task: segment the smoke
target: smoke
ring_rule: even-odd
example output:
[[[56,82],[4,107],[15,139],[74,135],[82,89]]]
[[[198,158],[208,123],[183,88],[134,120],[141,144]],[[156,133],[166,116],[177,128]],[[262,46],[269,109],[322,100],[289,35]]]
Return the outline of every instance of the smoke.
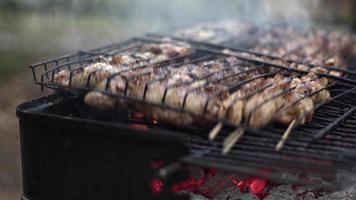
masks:
[[[179,28],[187,27],[200,22],[216,22],[224,20],[236,20],[249,21],[259,25],[263,25],[280,21],[309,27],[313,23],[310,16],[311,11],[320,6],[319,1],[299,0],[209,0],[181,0],[177,1],[163,0],[152,0],[148,1],[138,0],[65,0],[17,0],[17,9],[24,12],[15,16],[12,12],[10,17],[1,17],[7,26],[11,21],[15,26],[3,28],[3,32],[13,35],[18,41],[14,45],[20,44],[22,48],[31,47],[43,52],[51,52],[57,54],[66,53],[80,49],[88,49],[124,40],[134,36],[140,36],[148,32],[167,32]]]
[[[161,31],[162,29],[169,30],[179,27],[186,26],[201,22],[214,22],[224,20],[237,20],[250,21],[258,25],[262,25],[268,23],[272,23],[277,21],[295,24],[299,25],[308,26],[312,23],[310,16],[310,9],[318,7],[318,1],[306,1],[284,0],[223,0],[198,0],[192,1],[188,0],[172,1],[152,0],[148,2],[134,0],[132,11],[129,17],[131,24],[151,24],[146,27],[147,31]]]

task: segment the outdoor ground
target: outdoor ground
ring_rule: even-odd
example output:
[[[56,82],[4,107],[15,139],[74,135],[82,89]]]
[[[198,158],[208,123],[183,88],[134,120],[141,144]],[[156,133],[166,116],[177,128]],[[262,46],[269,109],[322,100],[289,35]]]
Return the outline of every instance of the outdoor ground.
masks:
[[[144,30],[153,30],[149,28],[150,24],[146,23],[140,26],[134,25],[129,25],[119,17],[109,17],[106,15],[78,15],[72,12],[67,13],[62,10],[50,12],[44,12],[14,11],[1,9],[1,1],[0,3],[0,200],[19,200],[21,193],[21,178],[20,145],[18,121],[15,114],[16,106],[19,104],[37,97],[45,95],[51,91],[41,92],[39,86],[34,85],[32,78],[32,73],[28,66],[40,61],[75,52],[78,50],[86,50],[124,40],[128,38],[132,35],[141,35]],[[130,27],[130,29],[124,29],[121,27]]]
[[[61,14],[55,14],[47,13],[43,14],[27,13],[22,12],[13,14],[7,12],[1,12],[0,8],[0,200],[19,200],[21,193],[21,178],[20,145],[18,121],[15,114],[16,106],[21,103],[46,94],[41,92],[39,87],[34,85],[31,74],[31,71],[28,66],[39,61],[74,52],[80,49],[88,49],[111,43],[112,42],[120,40],[122,35],[126,35],[123,30],[122,34],[112,30],[112,25],[103,18],[98,17],[93,20],[89,17],[84,17],[77,20],[70,20],[75,18]],[[96,25],[95,31],[89,31]]]
[[[0,89],[0,93],[7,98],[0,98],[0,170],[0,199],[2,200],[19,199],[21,192],[20,154],[18,121],[15,115],[16,106],[21,103],[37,96],[41,95],[38,88],[32,87],[32,81],[29,76],[16,76],[8,79],[5,84],[1,84]]]

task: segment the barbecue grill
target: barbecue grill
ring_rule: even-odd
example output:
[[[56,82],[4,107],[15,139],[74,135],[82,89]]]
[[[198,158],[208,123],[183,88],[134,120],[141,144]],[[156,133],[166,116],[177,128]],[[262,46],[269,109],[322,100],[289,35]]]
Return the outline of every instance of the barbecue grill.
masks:
[[[327,88],[332,97],[325,102],[315,106],[314,114],[311,122],[294,128],[292,135],[287,139],[282,150],[278,152],[274,148],[287,128],[273,123],[262,129],[251,128],[247,124],[235,125],[223,118],[206,117],[206,110],[210,100],[206,100],[204,112],[198,114],[185,109],[186,94],[182,107],[176,107],[165,104],[165,95],[175,86],[166,88],[161,103],[145,102],[145,96],[150,83],[146,85],[143,98],[137,98],[127,95],[128,85],[133,78],[126,78],[125,94],[115,94],[106,89],[99,92],[128,103],[127,107],[110,111],[98,111],[83,104],[83,96],[90,88],[90,75],[85,87],[75,87],[70,84],[73,73],[89,63],[103,59],[102,57],[133,49],[140,45],[148,43],[160,43],[164,41],[179,41],[189,43],[193,50],[190,54],[155,63],[138,63],[134,70],[151,66],[159,68],[179,67],[185,64],[206,62],[233,56],[239,60],[239,65],[248,66],[245,71],[225,76],[216,81],[220,81],[256,70],[264,71],[254,79],[264,77],[271,77],[278,73],[294,76],[303,76],[307,71],[290,67],[292,63],[304,63],[248,50],[253,46],[235,44],[230,46],[223,42],[219,44],[191,40],[172,36],[167,40],[167,35],[150,34],[145,37],[133,39],[129,41],[94,50],[84,51],[39,63],[31,66],[35,83],[43,87],[55,89],[58,93],[20,105],[16,111],[20,121],[24,185],[24,199],[69,199],[82,198],[95,199],[99,194],[109,198],[115,197],[135,199],[142,198],[142,193],[151,198],[171,199],[176,198],[188,198],[184,196],[170,196],[169,190],[159,195],[151,194],[148,182],[153,178],[159,176],[166,178],[168,187],[172,181],[182,178],[180,169],[187,165],[210,167],[241,174],[262,176],[272,180],[281,180],[280,172],[287,172],[296,175],[292,177],[284,177],[284,181],[302,184],[316,184],[302,177],[310,175],[319,176],[331,181],[336,170],[352,168],[356,154],[356,130],[356,104],[356,73],[350,68],[342,68],[335,66],[318,66],[324,69],[338,71],[343,76],[336,76],[326,73],[318,73],[318,77],[326,77],[331,81],[327,86],[303,97],[307,98]],[[137,118],[130,104],[146,105],[206,120],[214,124],[223,123],[224,127],[215,140],[209,141],[207,137],[213,126],[177,126],[158,122],[146,116]],[[221,154],[222,144],[229,134],[242,127],[246,132],[227,154]],[[71,70],[69,85],[63,86],[53,81],[55,74],[63,69]],[[232,83],[226,90],[230,92],[238,90],[242,85],[253,80],[249,79]],[[164,166],[159,170],[150,168],[150,162],[156,159],[163,160]],[[353,62],[354,57],[345,59],[348,67]],[[113,78],[121,75],[117,73],[108,78],[107,86]],[[288,90],[271,98],[271,100],[290,91]],[[250,40],[259,35],[252,34]],[[318,65],[306,63],[310,67]],[[219,92],[209,98],[220,95]],[[260,91],[256,90],[252,95]]]

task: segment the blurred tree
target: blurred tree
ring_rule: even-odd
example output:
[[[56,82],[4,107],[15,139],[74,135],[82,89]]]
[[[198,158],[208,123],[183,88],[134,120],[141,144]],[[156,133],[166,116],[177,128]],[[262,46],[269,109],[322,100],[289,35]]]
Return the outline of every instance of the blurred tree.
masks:
[[[0,1],[0,9],[7,9],[16,10],[18,7],[18,1],[16,0],[4,0]]]

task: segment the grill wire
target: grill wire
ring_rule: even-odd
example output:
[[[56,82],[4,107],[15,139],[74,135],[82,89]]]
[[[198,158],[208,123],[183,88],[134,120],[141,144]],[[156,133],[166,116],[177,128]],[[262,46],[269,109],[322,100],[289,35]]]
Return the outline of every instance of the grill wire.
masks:
[[[303,98],[309,97],[322,90],[328,89],[332,97],[327,101],[315,106],[312,121],[294,129],[291,135],[280,152],[276,152],[274,148],[286,128],[273,123],[262,129],[253,129],[245,124],[237,125],[232,124],[223,118],[209,118],[209,121],[222,122],[228,126],[220,132],[215,141],[207,141],[207,132],[202,129],[193,128],[193,134],[189,134],[187,141],[191,149],[191,154],[181,160],[185,163],[207,167],[210,166],[232,171],[269,176],[276,175],[269,172],[287,171],[293,173],[303,174],[307,173],[329,177],[332,170],[351,167],[356,155],[356,116],[355,112],[356,106],[356,72],[350,69],[344,69],[337,67],[329,67],[319,66],[326,69],[342,72],[344,76],[340,77],[319,73],[318,77],[328,77],[330,82],[327,86],[313,93],[306,94]],[[165,80],[164,76],[147,82],[145,88],[143,96],[139,98],[127,95],[129,82],[138,77],[148,75],[149,72],[136,74],[128,77],[122,75],[126,71],[122,71],[109,77],[107,82],[106,89],[102,93],[118,98],[131,103],[136,103],[153,106],[201,118],[206,118],[206,110],[210,101],[224,92],[235,92],[245,84],[262,77],[272,77],[278,73],[294,76],[302,76],[308,72],[290,67],[282,64],[289,63],[307,64],[310,68],[318,66],[302,59],[298,61],[291,60],[224,45],[193,41],[175,37],[171,38],[190,43],[196,51],[191,55],[183,56],[156,63],[139,63],[130,71],[148,67],[177,68],[186,64],[206,62],[232,56],[237,58],[241,61],[236,65],[248,66],[246,70],[223,76],[219,79],[212,80],[207,83],[224,83],[227,79],[256,71],[264,72],[250,79],[234,82],[226,88],[210,95],[205,104],[204,112],[199,114],[186,110],[185,105],[187,96],[197,90],[205,87],[209,84],[202,85],[187,92],[181,107],[176,107],[165,104],[165,97],[169,90],[183,85],[181,84],[172,85],[166,88],[161,103],[154,103],[145,101],[148,88],[155,82]],[[111,56],[120,52],[134,50],[144,43],[161,43],[161,35],[149,35],[149,37],[133,39],[127,42],[89,51],[81,51],[76,54],[65,56],[36,64],[31,66],[35,83],[47,88],[68,90],[81,93],[88,91],[91,77],[96,71],[90,74],[85,88],[75,88],[70,85],[73,73],[82,70],[87,64],[100,60],[102,56]],[[227,155],[221,155],[222,142],[234,128],[243,127],[247,133],[242,138]],[[108,90],[108,86],[115,77],[120,77],[126,81],[125,92],[121,95],[113,94]],[[64,69],[70,70],[70,77],[69,86],[62,86],[53,82],[55,74]],[[182,84],[189,85],[222,72],[218,71]],[[289,55],[301,48],[303,44],[286,52],[285,56]],[[254,90],[249,96],[264,90],[271,85]],[[292,89],[286,89],[273,98],[288,93]],[[227,71],[235,66],[224,67],[222,71]],[[347,63],[355,58],[346,58]],[[273,61],[284,61],[278,65]],[[336,53],[334,52],[326,58],[332,57]],[[189,126],[186,132],[191,133]],[[272,97],[266,101],[273,101]]]

